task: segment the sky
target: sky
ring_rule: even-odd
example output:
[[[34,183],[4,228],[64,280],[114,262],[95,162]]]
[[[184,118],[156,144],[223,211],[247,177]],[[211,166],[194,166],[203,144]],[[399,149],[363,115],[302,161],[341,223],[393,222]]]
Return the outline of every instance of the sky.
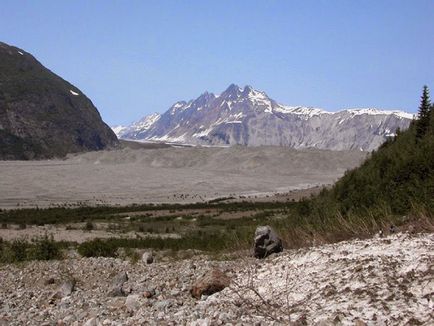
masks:
[[[416,112],[423,84],[434,87],[434,0],[367,0],[361,1],[329,0],[262,0],[239,1],[227,0],[150,1],[108,0],[42,0],[38,1],[2,0],[0,8],[0,41],[17,46],[31,53],[45,66],[76,86],[92,100],[109,125],[127,124],[153,112],[165,112],[175,101],[194,99],[205,91],[220,93],[232,83],[251,86],[266,93],[278,103],[319,107],[331,111],[354,107],[375,107]]]

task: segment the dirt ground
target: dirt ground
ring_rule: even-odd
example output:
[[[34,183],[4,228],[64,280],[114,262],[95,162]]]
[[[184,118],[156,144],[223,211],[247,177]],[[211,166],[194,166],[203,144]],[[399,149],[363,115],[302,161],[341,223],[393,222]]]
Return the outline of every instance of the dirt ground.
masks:
[[[63,160],[25,161],[0,161],[0,208],[47,207],[55,205],[126,205],[136,203],[178,203],[201,202],[223,197],[233,197],[238,199],[269,200],[271,196],[278,194],[275,198],[283,200],[297,199],[300,193],[294,191],[333,183],[347,170],[358,166],[366,156],[366,152],[352,151],[341,151],[307,150],[299,151],[278,147],[239,147],[221,148],[181,147],[146,148],[130,146],[119,150],[94,152],[72,155]]]

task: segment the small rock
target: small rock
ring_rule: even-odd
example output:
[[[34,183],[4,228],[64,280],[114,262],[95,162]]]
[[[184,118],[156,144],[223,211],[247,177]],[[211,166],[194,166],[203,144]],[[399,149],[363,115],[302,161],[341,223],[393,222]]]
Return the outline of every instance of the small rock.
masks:
[[[205,318],[203,319],[199,319],[191,323],[192,326],[194,325],[195,326],[207,326],[211,325],[210,319],[209,318]]]
[[[308,325],[306,315],[302,315],[292,324],[295,326],[301,326]]]
[[[56,282],[55,278],[51,277],[47,279],[44,281],[45,286],[46,285],[56,284],[54,283]]]
[[[74,318],[74,316],[73,315],[69,315],[65,317],[64,317],[62,321],[67,325],[71,324]]]
[[[153,252],[149,251],[145,252],[144,252],[142,256],[142,262],[146,263],[147,264],[152,264],[154,259],[153,256]]]
[[[133,295],[128,295],[127,299],[126,297],[125,306],[126,306],[128,311],[130,312],[134,312],[135,311],[140,307],[139,297],[140,296],[135,294]]]
[[[113,297],[120,296],[125,296],[126,294],[124,290],[123,289],[123,285],[127,280],[128,282],[128,276],[126,272],[120,272],[114,279],[108,293],[111,296],[115,296]]]
[[[75,288],[76,281],[74,280],[76,279],[69,279],[65,281],[64,281],[61,286],[59,291],[60,291],[62,298],[67,296],[71,295]]]
[[[162,311],[168,308],[172,305],[172,302],[168,300],[165,300],[161,301],[155,302],[154,307],[156,310]]]
[[[354,326],[365,326],[367,325],[364,321],[360,319],[356,319],[354,322]]]
[[[230,284],[230,279],[226,274],[221,271],[217,269],[213,269],[197,280],[193,285],[190,291],[191,295],[197,299],[199,299],[204,295],[209,295],[213,294],[222,290]]]
[[[82,325],[85,326],[98,326],[99,322],[100,321],[96,318],[94,317],[89,319]]]
[[[155,290],[153,289],[149,290],[145,290],[143,293],[143,297],[148,298],[150,298],[154,296],[155,294]]]

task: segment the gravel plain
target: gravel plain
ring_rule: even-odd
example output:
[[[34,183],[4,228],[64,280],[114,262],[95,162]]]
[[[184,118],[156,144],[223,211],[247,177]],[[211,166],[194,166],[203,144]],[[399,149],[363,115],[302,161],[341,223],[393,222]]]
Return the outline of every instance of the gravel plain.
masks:
[[[296,189],[304,189],[319,185],[332,184],[347,170],[358,166],[366,156],[366,152],[355,151],[295,150],[279,147],[235,147],[225,148],[183,147],[151,148],[129,148],[72,155],[63,160],[27,161],[0,161],[0,208],[45,207],[52,205],[126,205],[136,203],[148,203],[199,202],[222,197],[237,196],[263,197],[270,194],[283,193]]]

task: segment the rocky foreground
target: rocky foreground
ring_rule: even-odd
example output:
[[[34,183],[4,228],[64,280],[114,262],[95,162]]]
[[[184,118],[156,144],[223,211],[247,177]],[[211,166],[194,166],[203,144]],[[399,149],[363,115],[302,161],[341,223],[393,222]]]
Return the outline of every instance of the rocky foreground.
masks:
[[[5,265],[0,267],[0,325],[128,325],[157,324],[220,325],[227,324],[250,325],[284,324],[355,325],[375,324],[380,325],[433,325],[434,318],[434,234],[398,234],[387,237],[365,240],[358,240],[297,250],[288,250],[260,261],[250,258],[227,261],[212,261],[204,257],[172,262],[151,261],[149,256],[136,264],[112,258],[71,258],[63,261],[33,262],[22,265]],[[219,290],[229,283],[223,290],[211,295],[202,294]],[[197,282],[205,273],[211,277]],[[210,281],[215,284],[202,284]]]

